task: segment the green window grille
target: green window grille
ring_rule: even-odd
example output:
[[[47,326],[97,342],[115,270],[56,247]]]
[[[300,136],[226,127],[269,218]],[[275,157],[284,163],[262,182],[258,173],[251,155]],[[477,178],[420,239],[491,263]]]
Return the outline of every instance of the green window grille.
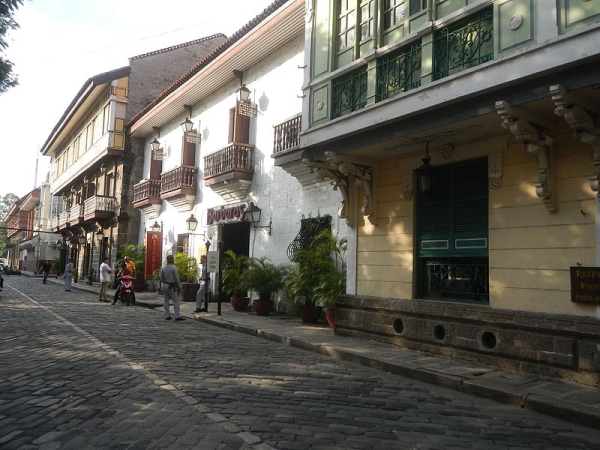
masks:
[[[493,43],[493,8],[489,7],[470,17],[465,20],[444,28],[437,32],[434,41],[434,79],[440,79],[469,68],[493,60],[494,56]]]
[[[405,0],[384,0],[383,22],[385,31],[391,28],[404,22],[405,16]]]
[[[367,67],[364,66],[359,69],[344,75],[332,81],[332,118],[333,119],[365,107],[367,103]]]
[[[421,41],[413,43],[410,47],[395,53],[387,55],[377,60],[377,86],[376,101],[382,101],[400,93],[421,86]]]

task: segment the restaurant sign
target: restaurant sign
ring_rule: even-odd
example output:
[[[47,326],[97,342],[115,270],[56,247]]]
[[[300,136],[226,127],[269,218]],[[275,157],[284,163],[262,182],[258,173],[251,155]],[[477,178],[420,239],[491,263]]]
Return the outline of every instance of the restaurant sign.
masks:
[[[570,268],[571,288],[571,301],[577,303],[600,304],[600,267],[583,267],[579,266]]]
[[[248,202],[237,205],[230,205],[213,208],[209,208],[207,211],[207,225],[227,223],[246,222],[245,212]]]

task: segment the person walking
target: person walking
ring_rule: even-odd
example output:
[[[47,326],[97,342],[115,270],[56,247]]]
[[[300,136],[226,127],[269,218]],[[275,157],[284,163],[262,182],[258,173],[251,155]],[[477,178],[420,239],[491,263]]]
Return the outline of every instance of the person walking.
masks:
[[[99,302],[108,302],[107,298],[107,293],[110,281],[110,274],[112,274],[112,270],[108,263],[109,257],[104,257],[101,264],[99,269],[101,286],[99,296]]]
[[[49,262],[46,262],[42,264],[42,265],[39,272],[42,272],[43,274],[43,284],[47,284],[47,280],[49,273],[51,269],[51,266]]]
[[[186,319],[180,316],[180,311],[179,294],[181,291],[181,284],[177,268],[174,265],[174,259],[173,255],[168,255],[166,259],[167,265],[161,269],[160,278],[161,288],[164,294],[164,310],[165,320],[171,320],[171,316],[169,308],[169,300],[173,301],[175,317],[175,321],[182,321]]]
[[[201,255],[200,264],[198,270],[198,275],[200,286],[197,293],[196,298],[196,306],[195,313],[203,312],[207,312],[208,305],[207,298],[207,288],[208,280],[207,263],[207,259],[206,255]]]
[[[68,259],[65,268],[63,275],[64,277],[64,282],[65,292],[71,292],[71,278],[74,267],[71,259]]]

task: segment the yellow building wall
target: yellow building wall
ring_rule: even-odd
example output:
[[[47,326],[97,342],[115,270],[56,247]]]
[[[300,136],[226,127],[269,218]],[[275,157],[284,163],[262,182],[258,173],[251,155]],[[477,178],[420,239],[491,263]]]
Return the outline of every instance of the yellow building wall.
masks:
[[[595,193],[591,191],[588,179],[592,172],[590,147],[582,144],[573,137],[571,130],[564,126],[555,135],[555,156],[557,212],[549,212],[535,192],[539,166],[537,157],[524,150],[521,143],[507,135],[463,147],[457,146],[452,160],[443,160],[438,151],[431,151],[433,165],[448,164],[471,158],[486,156],[488,151],[502,153],[502,186],[498,189],[489,189],[489,259],[490,307],[497,308],[563,314],[596,316],[596,306],[572,303],[570,299],[570,267],[579,264],[583,266],[595,266],[596,257],[595,228]],[[403,194],[407,186],[412,186],[412,170],[420,165],[422,155],[391,159],[380,161],[378,176],[377,226],[366,219],[358,224],[357,263],[357,295],[405,299],[413,299],[414,259],[414,199],[404,199]]]

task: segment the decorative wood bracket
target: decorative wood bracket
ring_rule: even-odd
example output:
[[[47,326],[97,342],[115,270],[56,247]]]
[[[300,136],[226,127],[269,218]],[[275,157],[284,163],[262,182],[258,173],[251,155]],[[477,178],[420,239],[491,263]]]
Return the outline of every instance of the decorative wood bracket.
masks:
[[[317,176],[322,179],[330,179],[334,190],[339,190],[342,195],[341,206],[338,212],[338,217],[346,219],[348,226],[355,227],[353,210],[357,207],[352,203],[348,190],[351,183],[363,187],[363,203],[360,211],[363,216],[367,216],[372,224],[376,224],[376,209],[374,183],[373,182],[375,165],[371,161],[349,155],[340,155],[333,152],[325,152],[325,157],[328,161],[319,161],[304,159],[303,162],[307,167],[317,170]]]
[[[547,133],[551,126],[544,117],[530,115],[525,111],[515,108],[508,101],[497,101],[495,105],[497,112],[502,118],[502,127],[509,130],[522,144],[525,150],[537,156],[538,160],[538,181],[535,185],[537,196],[542,199],[547,210],[552,212],[557,210],[556,199],[556,173],[555,175],[552,147],[555,140]]]
[[[565,120],[574,131],[576,138],[592,147],[593,155],[592,165],[593,173],[589,180],[592,191],[597,192],[597,196],[600,197],[599,187],[600,181],[600,105],[593,105],[586,99],[577,97],[569,92],[561,85],[554,85],[549,87],[550,93],[555,104],[555,114],[565,119]],[[595,112],[596,117],[592,116]]]

